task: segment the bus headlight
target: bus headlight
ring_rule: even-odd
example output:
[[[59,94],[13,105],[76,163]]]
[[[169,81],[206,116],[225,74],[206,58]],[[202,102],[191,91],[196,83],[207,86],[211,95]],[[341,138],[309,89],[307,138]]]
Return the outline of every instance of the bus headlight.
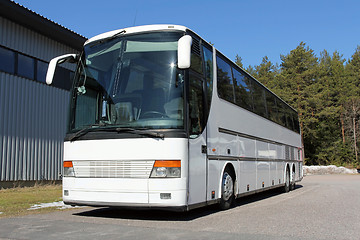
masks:
[[[64,177],[75,177],[75,174],[73,165],[72,161],[65,161],[63,162],[64,172]]]
[[[152,171],[150,175],[151,178],[180,178],[181,176],[181,161],[179,160],[156,160],[153,167]]]

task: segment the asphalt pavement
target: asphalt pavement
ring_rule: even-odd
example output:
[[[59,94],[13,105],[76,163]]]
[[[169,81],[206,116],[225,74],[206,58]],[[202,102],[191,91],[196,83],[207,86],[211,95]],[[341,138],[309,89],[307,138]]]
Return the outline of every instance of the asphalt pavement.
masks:
[[[80,208],[43,214],[36,214],[13,218],[0,218],[0,239],[35,239],[39,240],[52,239],[130,239],[254,239],[360,239],[360,174],[357,175],[332,175],[306,176],[297,186],[295,190],[288,193],[280,193],[274,190],[238,199],[235,207],[226,211],[220,211],[214,206],[198,209],[185,213],[179,213],[151,210],[143,211],[103,208]]]

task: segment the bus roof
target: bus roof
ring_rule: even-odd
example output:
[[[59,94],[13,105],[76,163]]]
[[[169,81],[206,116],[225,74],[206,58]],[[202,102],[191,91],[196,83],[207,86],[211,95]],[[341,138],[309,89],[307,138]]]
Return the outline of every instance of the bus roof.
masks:
[[[127,34],[131,33],[144,32],[152,31],[173,30],[185,31],[189,29],[183,26],[167,24],[160,24],[158,25],[148,25],[132,27],[115,30],[100,34],[91,38],[86,41],[84,45],[89,44],[89,43],[103,39],[109,38],[115,35],[122,33],[122,32]]]

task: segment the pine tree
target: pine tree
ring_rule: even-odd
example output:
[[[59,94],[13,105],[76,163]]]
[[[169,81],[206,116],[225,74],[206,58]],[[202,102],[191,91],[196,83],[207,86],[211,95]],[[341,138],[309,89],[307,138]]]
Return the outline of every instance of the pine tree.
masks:
[[[282,98],[293,106],[298,110],[301,130],[301,137],[303,141],[306,155],[310,160],[314,160],[318,143],[316,128],[318,124],[315,114],[316,104],[317,100],[314,97],[314,85],[317,80],[317,70],[318,60],[313,51],[302,41],[297,48],[293,50],[287,55],[281,55],[281,73],[279,76],[279,83],[281,91],[278,93]]]
[[[355,51],[355,52],[345,66],[346,74],[345,83],[344,81],[346,93],[342,93],[342,105],[343,103],[342,113],[344,117],[344,124],[345,134],[350,142],[352,147],[355,158],[352,162],[355,165],[360,165],[360,161],[358,156],[359,136],[358,138],[359,130],[359,121],[358,108],[360,92],[360,46],[358,46]]]
[[[237,54],[235,58],[235,64],[242,68],[243,68],[242,58]]]
[[[340,91],[341,91],[345,77],[344,59],[342,57],[338,52],[334,52],[332,56],[325,50],[320,54],[320,58],[318,70],[318,80],[315,86],[316,91],[314,93],[316,97],[317,101],[316,117],[318,121],[317,134],[319,141],[319,146],[316,153],[317,162],[321,164],[327,164],[334,163],[341,164],[343,161],[342,157],[343,153],[342,153],[347,146],[345,141],[343,120],[341,112],[342,112],[341,97]]]
[[[276,89],[277,84],[276,79],[276,75],[278,74],[278,70],[276,66],[269,60],[267,56],[266,56],[264,57],[263,58],[261,64],[257,66],[255,66],[256,76],[257,80],[258,80],[268,88],[271,90]]]

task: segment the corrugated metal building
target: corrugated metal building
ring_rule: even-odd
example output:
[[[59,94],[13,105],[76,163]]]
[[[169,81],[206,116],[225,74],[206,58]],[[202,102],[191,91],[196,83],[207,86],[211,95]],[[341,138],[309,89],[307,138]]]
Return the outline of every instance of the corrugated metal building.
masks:
[[[11,1],[5,0],[0,0],[0,188],[6,184],[20,181],[59,180],[62,169],[63,141],[65,135],[68,110],[69,90],[71,83],[71,77],[74,66],[66,63],[57,71],[53,86],[48,86],[44,83],[48,63],[53,57],[67,53],[79,52],[84,42],[85,38]]]

